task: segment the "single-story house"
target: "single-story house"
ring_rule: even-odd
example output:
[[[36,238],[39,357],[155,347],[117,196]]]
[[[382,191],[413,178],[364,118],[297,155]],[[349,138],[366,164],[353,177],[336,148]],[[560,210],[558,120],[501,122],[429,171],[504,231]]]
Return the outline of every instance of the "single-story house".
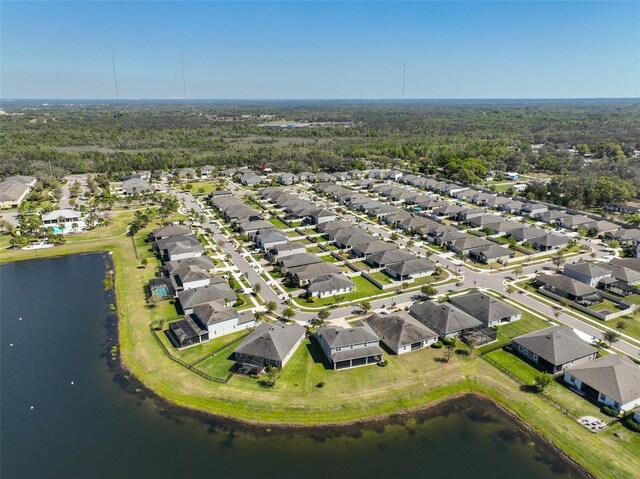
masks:
[[[587,284],[561,274],[557,274],[545,275],[543,274],[536,277],[536,283],[539,287],[559,296],[583,304],[597,304],[603,300],[596,289]]]
[[[554,373],[594,360],[597,355],[597,349],[582,340],[571,328],[564,326],[554,326],[517,337],[512,340],[511,346],[514,351],[535,363],[548,372]]]
[[[157,242],[158,240],[174,236],[178,236],[191,234],[192,230],[189,226],[177,224],[173,224],[154,229],[148,236],[148,240],[151,242]]]
[[[165,262],[162,268],[163,274],[170,276],[176,273],[179,269],[190,266],[194,266],[204,271],[214,270],[215,266],[212,259],[208,256],[204,255],[202,256],[178,260]]]
[[[435,303],[431,301],[415,302],[409,310],[410,315],[432,330],[437,333],[440,338],[447,339],[463,334],[467,331],[482,327],[482,322],[449,303]]]
[[[620,413],[629,412],[640,405],[640,367],[622,354],[609,354],[589,362],[574,366],[565,371],[563,380],[577,390]]]
[[[313,297],[322,298],[334,296],[341,294],[345,294],[356,290],[356,285],[352,280],[342,274],[331,274],[329,275],[316,277],[309,281],[306,288],[309,295]]]
[[[460,296],[456,296],[449,299],[449,302],[458,308],[479,320],[486,326],[490,327],[512,322],[521,319],[521,314],[518,310],[507,304],[485,293],[479,292],[475,292]]]
[[[532,216],[539,221],[549,224],[553,224],[569,215],[566,211],[556,210],[547,210],[540,213],[533,215]]]
[[[515,251],[504,247],[493,244],[491,245],[483,246],[469,250],[469,257],[473,260],[485,264],[491,264],[497,262],[502,262],[515,256]]]
[[[293,354],[304,340],[306,335],[306,329],[296,323],[288,325],[277,325],[269,323],[261,323],[253,330],[235,350],[233,355],[236,362],[234,368],[238,372],[249,374],[259,374],[269,365],[276,367],[284,367]]]
[[[561,219],[557,220],[557,224],[561,227],[565,229],[576,230],[580,228],[588,228],[589,223],[594,223],[594,219],[581,215],[568,215]]]
[[[0,208],[5,209],[10,208],[19,207],[23,201],[27,198],[37,183],[37,179],[34,177],[19,175],[8,177],[0,183]]]
[[[577,280],[590,286],[595,288],[604,278],[611,278],[612,274],[610,270],[603,267],[597,264],[583,261],[577,263],[565,265],[563,272],[564,275]]]
[[[351,251],[354,256],[361,257],[366,257],[371,254],[398,249],[394,244],[380,240],[373,240],[372,242],[355,245],[351,248]]]
[[[336,213],[332,211],[325,209],[318,209],[309,215],[312,220],[313,224],[320,224],[325,223],[336,220]]]
[[[269,255],[278,259],[306,252],[306,248],[304,244],[296,242],[290,242],[282,244],[278,244],[272,247],[269,251]]]
[[[138,178],[133,178],[123,181],[121,188],[123,194],[130,196],[137,194],[144,194],[152,191],[152,188],[147,180],[145,180]]]
[[[279,245],[283,245],[288,243],[288,236],[280,231],[268,229],[260,232],[260,234],[255,235],[255,241],[258,246],[265,251],[270,250]]]
[[[385,346],[398,355],[428,347],[437,341],[438,335],[409,314],[403,310],[393,314],[384,316],[383,315],[373,314],[363,321],[375,332]]]
[[[338,327],[323,327],[317,330],[314,336],[323,352],[334,370],[348,369],[356,367],[375,364],[383,360],[384,353],[379,344],[379,338],[366,323],[362,326],[346,328]]]
[[[465,236],[465,237],[453,240],[447,243],[448,248],[455,253],[465,255],[469,254],[470,250],[476,249],[477,248],[490,246],[496,244],[482,237],[470,236]]]
[[[389,264],[386,265],[383,270],[393,278],[399,281],[403,281],[410,279],[431,275],[435,273],[436,269],[431,263],[423,259],[417,258],[407,260]]]
[[[77,222],[81,221],[81,216],[79,212],[69,209],[65,209],[61,210],[54,210],[42,216],[42,222],[44,225],[51,224],[70,223]]]
[[[342,270],[333,264],[320,260],[320,262],[297,267],[292,267],[287,269],[287,273],[293,278],[294,282],[301,286],[305,286],[314,279],[321,276],[325,276],[341,274]]]
[[[531,247],[541,252],[548,251],[565,247],[570,241],[568,237],[563,235],[553,234],[544,234],[544,235],[527,240]]]
[[[283,257],[277,259],[277,263],[282,269],[285,273],[292,269],[302,267],[306,265],[324,263],[320,258],[313,254],[304,252],[306,253],[301,253]]]
[[[366,261],[375,268],[381,268],[391,264],[409,260],[417,258],[416,256],[408,251],[397,249],[383,251],[367,255]]]

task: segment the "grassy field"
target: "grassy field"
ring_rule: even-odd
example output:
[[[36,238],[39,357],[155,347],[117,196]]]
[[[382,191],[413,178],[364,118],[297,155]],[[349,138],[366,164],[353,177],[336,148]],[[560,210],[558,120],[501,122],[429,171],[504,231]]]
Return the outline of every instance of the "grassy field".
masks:
[[[538,318],[529,313],[525,312],[522,315],[521,319],[498,327],[497,334],[496,343],[492,343],[480,348],[480,350],[489,349],[493,349],[497,346],[501,347],[510,343],[512,338],[538,330],[543,329],[550,326],[548,322]]]
[[[283,370],[273,389],[264,389],[253,379],[235,376],[228,384],[217,384],[200,377],[166,357],[149,330],[149,324],[162,306],[147,309],[142,286],[153,274],[153,266],[137,268],[136,252],[145,254],[144,245],[124,235],[128,211],[114,217],[112,226],[79,235],[65,245],[47,250],[23,251],[2,251],[1,261],[9,261],[93,251],[111,251],[115,262],[116,288],[120,318],[119,328],[121,357],[126,367],[148,387],[159,395],[179,405],[216,414],[262,423],[296,423],[303,424],[338,423],[392,414],[436,403],[457,394],[470,392],[484,395],[503,405],[591,471],[596,477],[618,479],[635,478],[640,467],[640,437],[618,424],[596,435],[587,431],[572,418],[565,415],[537,395],[521,390],[519,384],[480,358],[456,355],[447,363],[439,362],[443,352],[430,349],[397,357],[388,356],[389,364],[386,368],[375,366],[337,372],[326,370],[308,343],[302,346]],[[562,403],[569,409],[593,411],[590,404],[564,388]],[[224,371],[224,354],[220,353],[203,366],[214,372]],[[365,295],[380,291],[367,281],[360,290],[371,289]],[[325,382],[323,389],[315,386],[320,380]]]
[[[369,275],[376,280],[382,284],[391,284],[395,282],[386,274],[380,271],[381,272],[370,273]]]
[[[273,218],[269,218],[268,221],[278,228],[281,229],[285,229],[289,228],[289,226],[279,219],[275,217],[271,217]]]
[[[357,276],[350,279],[356,284],[356,291],[342,295],[338,295],[341,302],[354,301],[383,293],[383,290],[379,289],[372,283],[362,276]],[[329,297],[318,299],[313,303],[313,308],[332,305],[336,303],[336,297]],[[307,304],[301,300],[295,300],[304,307]]]
[[[187,183],[182,186],[187,190],[196,195],[201,194],[208,194],[214,191],[224,189],[218,185],[217,182],[209,181],[203,181],[201,182],[197,182]],[[190,187],[186,188],[188,184]]]

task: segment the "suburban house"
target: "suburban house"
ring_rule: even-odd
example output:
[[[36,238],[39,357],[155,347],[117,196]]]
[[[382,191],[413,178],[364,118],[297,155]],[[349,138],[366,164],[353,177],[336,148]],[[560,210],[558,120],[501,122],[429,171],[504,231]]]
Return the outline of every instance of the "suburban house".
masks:
[[[536,213],[535,215],[531,215],[537,220],[547,224],[554,224],[558,221],[569,215],[566,211],[556,210],[548,210],[540,213]]]
[[[314,211],[309,215],[314,225],[315,224],[320,224],[325,223],[336,220],[336,213],[332,211],[325,209],[319,209]]]
[[[477,248],[490,246],[496,244],[482,237],[470,236],[464,236],[464,237],[456,239],[447,243],[448,248],[455,253],[463,255],[468,255],[470,251]]]
[[[185,265],[174,269],[170,276],[172,285],[175,291],[179,291],[184,290],[202,287],[212,284],[216,284],[225,283],[225,280],[219,276],[211,277],[207,271],[196,265]]]
[[[312,280],[321,276],[325,276],[341,274],[342,272],[339,267],[321,260],[319,263],[307,264],[303,266],[287,268],[287,274],[291,276],[294,282],[300,286],[305,286],[311,282]]]
[[[121,190],[124,195],[131,196],[138,194],[144,194],[152,191],[152,187],[150,185],[148,181],[140,178],[131,178],[122,182]]]
[[[306,286],[308,294],[313,297],[322,298],[343,294],[355,291],[356,285],[352,280],[342,274],[331,274],[329,275],[321,276],[311,279]]]
[[[544,251],[548,251],[565,247],[569,242],[568,237],[562,235],[552,234],[545,234],[541,236],[529,239],[528,241],[532,248],[542,252]]]
[[[382,270],[388,274],[396,280],[401,281],[431,275],[435,273],[436,269],[431,263],[423,259],[418,258],[414,258],[399,262],[388,264]]]
[[[612,274],[610,270],[603,267],[597,264],[588,262],[577,262],[579,263],[565,265],[563,272],[564,275],[577,280],[590,286],[595,288],[600,282],[606,278],[611,278]]]
[[[27,198],[37,183],[37,179],[33,177],[18,175],[14,176],[8,177],[0,183],[0,208],[5,209],[19,207],[23,201]]]
[[[609,407],[621,414],[640,406],[640,367],[622,354],[609,354],[589,362],[571,367],[564,374],[564,381],[573,387],[572,388],[604,405]]]
[[[561,274],[553,274],[551,275],[538,275],[536,278],[536,285],[549,292],[587,306],[600,303],[603,300],[597,290],[587,284]]]
[[[545,370],[551,373],[556,373],[595,359],[597,355],[597,349],[580,339],[573,329],[565,326],[553,326],[548,328],[517,337],[512,340],[511,346],[514,351],[535,363]]]
[[[481,292],[475,292],[460,296],[456,296],[449,299],[449,302],[461,310],[482,322],[485,326],[490,327],[512,322],[521,319],[521,313],[516,309],[493,297]]]
[[[210,302],[198,305],[193,308],[192,318],[204,329],[208,331],[208,339],[212,339],[243,330],[255,327],[256,323],[255,317],[251,311],[246,311],[239,313],[234,307],[226,308],[222,306],[217,302]]]
[[[278,244],[269,249],[269,256],[277,258],[277,259],[306,252],[306,248],[304,244],[296,242],[290,242],[282,244]]]
[[[202,270],[206,271],[213,270],[215,266],[211,258],[203,255],[203,256],[172,261],[167,262],[162,266],[162,270],[166,275],[170,275],[175,274],[177,270],[184,267],[191,266],[195,266]]]
[[[62,210],[55,210],[48,213],[42,216],[42,223],[45,225],[67,223],[77,223],[81,221],[81,216],[79,212],[69,209]]]
[[[371,254],[398,249],[394,244],[380,240],[374,240],[368,243],[365,243],[352,246],[351,251],[351,255],[358,257],[366,257]]]
[[[288,236],[280,231],[274,230],[266,230],[259,234],[255,235],[255,241],[258,246],[265,251],[271,250],[273,248],[278,245],[282,245],[288,243]]]
[[[156,241],[154,245],[155,248],[159,253],[163,260],[167,260],[170,261],[202,256],[204,249],[196,237],[190,234],[178,235],[165,238]]]
[[[212,176],[215,170],[215,167],[211,165],[205,165],[200,168],[201,178],[208,178]]]
[[[168,238],[174,236],[178,236],[191,234],[192,231],[190,227],[188,226],[177,224],[172,224],[155,229],[149,234],[148,239],[151,242],[156,242],[161,239]]]
[[[640,229],[634,228],[621,228],[616,231],[605,234],[605,239],[610,240],[614,240],[618,241],[621,245],[625,246],[631,245],[635,242],[640,242]]]
[[[529,202],[524,204],[520,211],[524,215],[535,217],[544,213],[548,210],[547,206],[541,203],[533,202]]]
[[[323,262],[319,257],[313,254],[307,253],[301,253],[292,255],[277,259],[277,263],[282,269],[283,273],[289,272],[289,270],[312,264],[318,264]]]
[[[398,263],[416,258],[415,255],[404,250],[396,249],[383,251],[367,255],[366,261],[375,268],[381,268],[394,263]]]
[[[366,325],[348,328],[336,327],[323,327],[317,330],[314,336],[329,362],[332,369],[339,370],[375,364],[383,360],[383,351],[379,345],[379,339],[372,329]]]
[[[449,303],[435,303],[431,301],[419,302],[414,303],[409,310],[409,314],[433,331],[442,339],[447,339],[462,335],[467,331],[482,327],[482,322]]]
[[[437,341],[438,335],[406,312],[400,311],[394,314],[383,316],[384,315],[373,314],[364,320],[364,321],[374,332],[378,336],[385,346],[398,355],[428,347]]]
[[[569,215],[557,220],[557,224],[562,228],[572,230],[576,230],[580,228],[588,228],[589,224],[594,222],[594,220],[588,217],[581,215]]]
[[[289,325],[277,325],[269,323],[261,323],[253,330],[235,350],[233,354],[236,362],[234,368],[236,372],[247,374],[260,374],[268,365],[283,368],[306,337],[306,329],[296,323]]]
[[[226,282],[223,284],[210,284],[206,286],[177,292],[177,298],[185,314],[191,314],[196,306],[213,301],[217,302],[226,307],[230,307],[237,299],[237,295],[229,286]]]
[[[468,254],[471,259],[477,262],[485,264],[489,264],[497,262],[503,262],[515,256],[515,251],[504,247],[493,244],[494,245],[489,245],[483,246],[469,250]]]

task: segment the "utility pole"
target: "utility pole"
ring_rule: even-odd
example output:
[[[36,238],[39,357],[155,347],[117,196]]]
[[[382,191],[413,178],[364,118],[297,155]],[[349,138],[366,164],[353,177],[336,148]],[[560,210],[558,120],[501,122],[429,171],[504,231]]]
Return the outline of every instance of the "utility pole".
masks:
[[[114,78],[115,87],[117,100],[119,100],[119,92],[117,78],[116,72],[115,61],[113,51],[111,51],[112,61],[113,72]]]
[[[405,86],[406,68],[406,62],[403,62],[403,70],[402,89],[402,100],[404,100],[405,96]]]
[[[186,88],[185,74],[184,69],[184,67],[183,55],[182,51],[180,55],[181,57],[181,67],[182,71],[183,87],[184,100],[186,104],[187,99]]]

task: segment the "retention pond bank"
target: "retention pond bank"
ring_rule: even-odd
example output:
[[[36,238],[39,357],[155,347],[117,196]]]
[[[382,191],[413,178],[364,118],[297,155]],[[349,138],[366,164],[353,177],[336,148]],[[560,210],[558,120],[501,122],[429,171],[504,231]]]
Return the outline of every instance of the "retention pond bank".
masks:
[[[231,424],[185,414],[178,408],[164,408],[162,403],[125,392],[109,367],[114,318],[103,289],[105,256],[96,254],[10,263],[0,266],[1,296],[1,402],[2,478],[141,478],[215,477],[222,478],[324,478],[337,474],[347,478],[396,477],[498,478],[514,476],[534,479],[586,477],[582,470],[490,401],[466,395],[409,417],[406,421],[326,430],[318,429],[239,430]]]

